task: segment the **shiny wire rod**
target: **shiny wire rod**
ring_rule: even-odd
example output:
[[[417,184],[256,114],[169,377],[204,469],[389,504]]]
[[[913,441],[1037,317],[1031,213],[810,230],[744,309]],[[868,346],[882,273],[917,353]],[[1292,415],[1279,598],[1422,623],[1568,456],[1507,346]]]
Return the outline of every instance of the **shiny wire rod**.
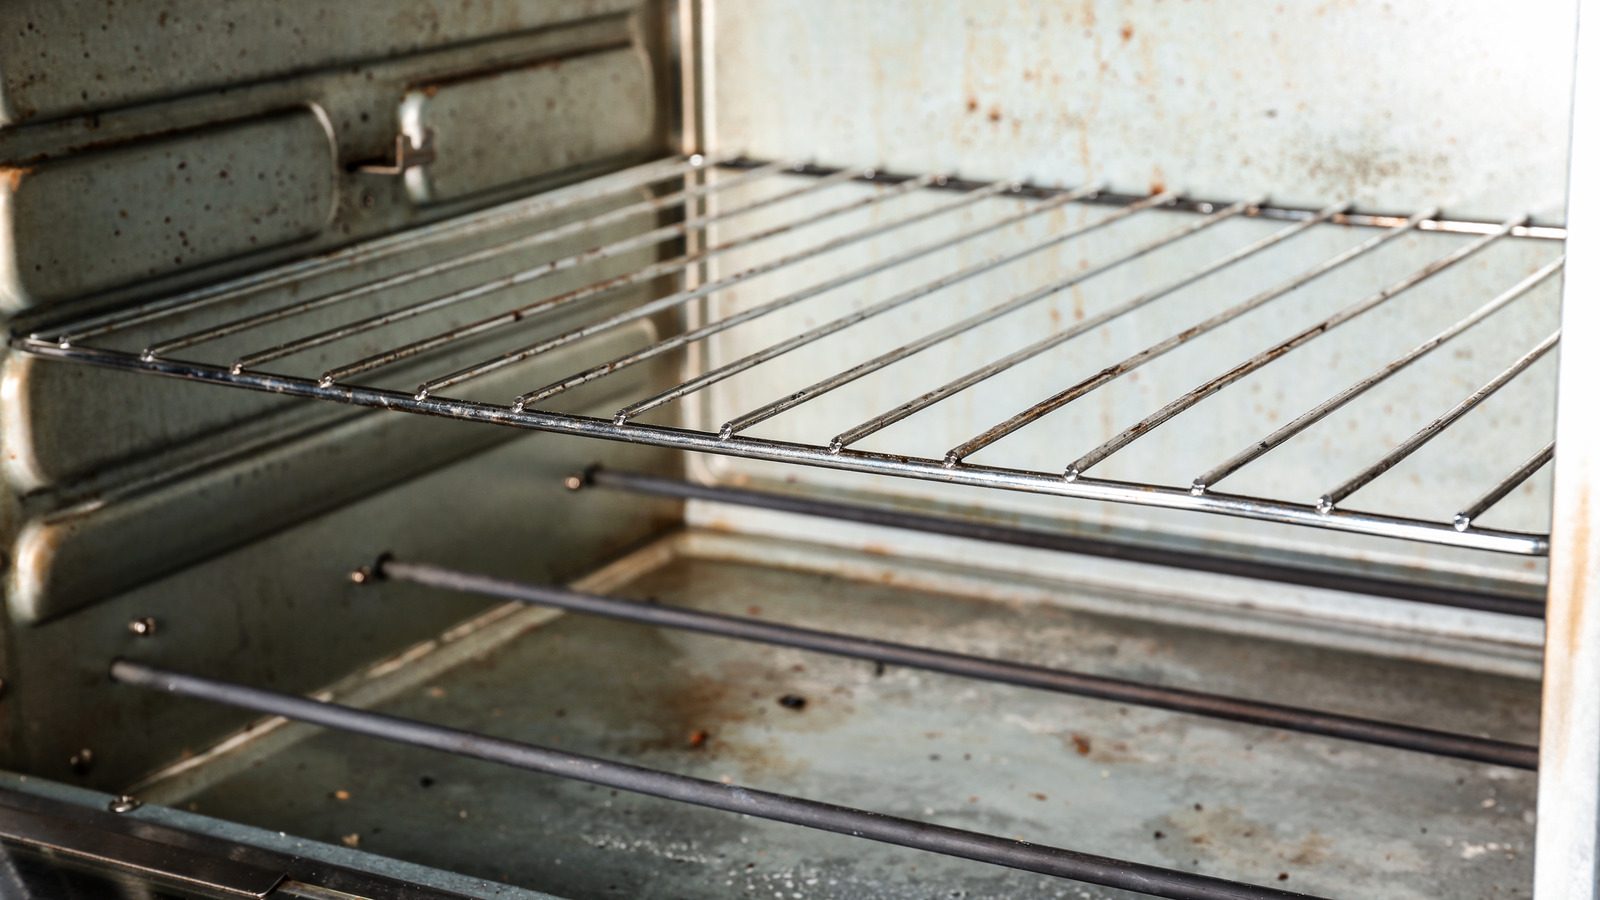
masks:
[[[615,419],[619,424],[661,405],[671,402],[859,323],[998,268],[1052,248],[1142,211],[1168,203],[1177,198],[1175,193],[1168,192],[1147,198],[1143,201],[1123,207],[1097,220],[1056,233],[1021,250],[1000,254],[946,276],[799,333],[766,348],[696,376],[668,390],[625,407],[616,413]]]
[[[1460,320],[1409,351],[1314,407],[1223,463],[1195,479],[1190,491],[1201,493],[1342,407],[1504,307],[1512,301],[1524,295],[1560,270],[1564,262],[1564,256],[1556,259]]]
[[[946,467],[952,467],[967,457],[1170,351],[1314,280],[1412,230],[1428,214],[1420,213],[1396,228],[1377,234],[1266,290],[1256,294],[1113,365],[1051,396],[948,451],[943,459]]]
[[[1557,345],[1560,331],[1553,333],[1446,413],[1428,424],[1379,460],[1339,486],[1320,497],[1317,504],[1318,512],[1332,512],[1340,502],[1384,473],[1442,433],[1451,425],[1505,386]]]
[[[830,443],[830,452],[836,452],[895,423],[1074,338],[1123,316],[1325,221],[1348,207],[1347,202],[1326,207],[1313,217],[1302,220],[1189,272],[1170,282],[1073,324],[1069,327],[981,367],[835,436]]]
[[[1458,531],[1466,532],[1474,520],[1500,501],[1553,459],[1555,444],[1550,442],[1482,496],[1456,515],[1453,520],[1453,527]]]
[[[743,185],[795,167],[785,163],[774,163],[705,185],[691,184],[682,190],[610,210],[582,219],[503,241],[467,253],[322,296],[288,304],[198,330],[150,345],[144,352],[151,359],[178,350],[391,289],[513,253],[525,251],[645,214],[683,205],[701,197]],[[586,254],[599,254],[595,259],[614,254],[617,250],[598,248],[559,260],[543,263],[552,273],[587,261]],[[243,357],[239,364],[245,367],[292,352],[268,351]],[[673,225],[649,233],[657,243],[678,236]]]
[[[528,584],[430,565],[385,559],[372,569],[377,577],[548,606],[590,615],[894,665],[985,681],[1165,710],[1211,718],[1519,768],[1537,769],[1536,747],[1222,695],[1144,683],[1064,669],[1012,662],[746,618],[643,602],[542,585]]]
[[[402,253],[412,252],[440,240],[464,238],[661,181],[677,178],[708,166],[721,166],[731,156],[676,157],[644,164],[467,215],[440,221],[273,268],[74,322],[53,339],[64,346],[253,293],[289,285]],[[33,337],[44,340],[45,335],[35,332]]]
[[[1106,262],[1078,272],[1069,277],[1026,292],[960,320],[763,406],[729,420],[719,428],[719,436],[726,438],[768,419],[980,326],[1142,257],[1181,239],[1245,212],[1259,201],[1247,199],[1183,226]]]
[[[529,409],[518,411],[503,405],[444,397],[415,398],[414,394],[359,385],[323,386],[313,379],[261,372],[236,373],[223,366],[180,360],[143,360],[135,353],[82,346],[62,348],[52,342],[15,337],[10,345],[19,353],[106,368],[293,397],[586,438],[875,475],[1024,493],[1221,515],[1282,524],[1531,557],[1548,556],[1550,543],[1546,534],[1479,528],[1458,532],[1448,524],[1401,515],[1342,510],[1320,515],[1312,504],[1211,492],[1196,497],[1185,488],[1089,478],[1068,482],[1058,473],[970,464],[950,468],[937,459],[851,450],[832,454],[823,446],[738,436],[724,440],[709,432],[635,422],[620,427],[607,419]]]
[[[802,220],[784,223],[734,238],[691,253],[584,286],[571,291],[498,313],[329,370],[321,378],[329,384],[352,375],[376,369],[444,345],[511,325],[537,314],[589,297],[665,275],[680,273],[706,259],[856,211],[879,205],[935,182],[938,176],[929,175],[918,179],[897,183],[877,193],[822,211]],[[453,384],[479,376],[516,360],[492,360],[445,377]],[[921,219],[913,216],[893,223],[864,230],[841,240],[839,247],[875,230],[888,230]],[[922,214],[922,218],[934,216],[964,204],[965,199]],[[435,386],[431,382],[420,387],[417,394],[425,397]]]
[[[435,392],[490,373],[608,329],[664,311],[742,282],[864,240],[965,207],[1005,188],[1001,183],[973,192],[954,202],[854,231],[811,247],[747,268],[687,290],[682,290],[548,338],[544,338],[423,383],[417,389],[417,396],[424,398]],[[895,185],[872,199],[875,204],[938,182],[943,176],[926,175]],[[771,231],[768,236],[799,227],[786,225]]]
[[[765,198],[710,216],[689,219],[521,270],[486,282],[365,318],[242,356],[236,366],[245,368],[370,330],[429,313],[492,293],[525,285],[557,273],[665,242],[702,229],[713,223],[746,214],[807,194],[823,190],[854,177],[870,177],[870,168],[844,171],[796,189]],[[656,264],[631,276],[637,281],[648,277],[643,272],[676,271],[703,257],[729,248],[719,247],[701,251],[699,256],[686,256]],[[784,170],[780,169],[758,170],[767,176]],[[745,242],[760,240],[755,236],[746,236]]]
[[[1525,221],[1525,216],[1505,222],[1497,232],[1483,236],[1432,262],[1397,282],[1343,309],[1234,367],[1221,375],[1190,391],[1073,462],[1064,473],[1068,481],[1073,480],[1092,467],[1208,397],[1300,347],[1365,313],[1508,235],[1515,224]]]
[[[1178,900],[1317,900],[1301,894],[984,834],[616,762],[225,681],[168,670],[124,659],[115,659],[109,668],[113,681],[167,694],[199,699],[351,733],[630,792],[1042,874]]]
[[[624,368],[754,319],[861,279],[1024,221],[1084,196],[1091,196],[1098,186],[1089,185],[1031,206],[1019,212],[975,227],[948,238],[900,253],[820,283],[707,324],[664,340],[634,353],[594,367],[515,398],[511,408],[519,410],[565,391],[593,381]]]
[[[1450,219],[1433,215],[1417,225],[1417,231],[1469,235],[1493,234],[1499,227],[1498,222]],[[1375,213],[1344,212],[1334,219],[1335,224],[1367,228],[1389,229],[1404,224],[1406,216]],[[1316,210],[1263,204],[1254,214],[1266,220],[1297,222],[1315,215]],[[1513,238],[1563,241],[1566,237],[1566,230],[1563,226],[1517,225],[1510,231]],[[1174,205],[1177,210],[1207,214],[1224,204],[1199,198],[1188,198]],[[1145,195],[1131,195],[1105,191],[1086,201],[1102,205],[1121,205],[1141,199]],[[1042,199],[1053,196],[1067,189],[1053,186],[1027,183],[1022,185],[1021,194]],[[761,163],[754,160],[742,158],[722,163],[725,168],[748,168]],[[948,187],[959,190],[967,186],[965,182],[953,181]],[[887,178],[905,177],[892,172],[884,172]],[[819,168],[814,173],[821,174],[832,170]]]

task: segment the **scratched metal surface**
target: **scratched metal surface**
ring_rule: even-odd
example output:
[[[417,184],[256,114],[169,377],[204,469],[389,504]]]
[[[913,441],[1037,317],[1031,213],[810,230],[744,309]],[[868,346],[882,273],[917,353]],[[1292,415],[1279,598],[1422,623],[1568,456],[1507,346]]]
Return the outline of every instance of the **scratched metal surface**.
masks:
[[[915,170],[954,168],[977,178],[1032,178],[1076,184],[1102,177],[1124,192],[1142,192],[1156,184],[1227,198],[1265,190],[1282,202],[1314,203],[1340,196],[1387,210],[1441,202],[1452,215],[1493,217],[1524,209],[1560,220],[1564,196],[1576,6],[1572,0],[1541,0],[1509,10],[1492,0],[1392,3],[1370,0],[1319,3],[1051,0],[998,4],[975,0],[892,0],[864,5],[840,0],[743,0],[711,4],[712,106],[708,128],[716,145],[768,156],[814,151],[819,157]]]
[[[1027,3],[998,6],[960,0],[865,5],[767,0],[714,6],[709,38],[711,146],[771,158],[808,155],[822,162],[1076,185],[1095,180],[1136,195],[1164,188],[1219,201],[1265,194],[1277,203],[1317,206],[1345,199],[1368,211],[1409,212],[1436,203],[1449,215],[1497,220],[1521,212],[1554,224],[1563,220],[1573,3],[1536,3],[1512,18],[1491,2],[1412,4]],[[1499,293],[1558,252],[1555,246],[1502,242],[1228,389],[1133,444],[1089,474],[1187,487],[1190,480]],[[1183,348],[976,455],[974,462],[1056,470],[1184,392],[1304,326],[1463,243],[1458,237],[1419,235],[1403,239]],[[1310,503],[1444,411],[1555,328],[1560,287],[1555,281],[1218,486],[1220,490]],[[894,426],[859,446],[934,456],[1078,379],[1367,237],[1337,226],[1309,233]],[[815,442],[1279,226],[1242,220],[1227,223],[769,421],[752,434]],[[711,426],[984,306],[1095,263],[1183,221],[1157,211],[922,300],[715,387],[689,408]],[[1345,507],[1445,520],[1550,439],[1554,357],[1548,357],[1440,439],[1344,503]],[[1542,563],[1146,510],[1003,496],[981,502],[1111,530],[1181,534],[1189,538],[1543,583]],[[1076,207],[956,252],[895,271],[716,337],[706,357],[713,363],[735,358],[839,313],[1108,210]],[[721,295],[715,317],[918,242],[945,225],[905,231]],[[820,471],[790,472],[755,463],[714,459],[702,471],[723,481],[774,478],[891,493],[930,490]],[[1481,518],[1484,526],[1542,531],[1548,527],[1548,471]],[[812,241],[861,225],[843,221],[808,232]],[[734,272],[756,255],[724,258],[715,271]]]
[[[710,638],[564,616],[379,707],[390,712],[595,755],[969,828],[1336,897],[1489,899],[1525,893],[1531,869],[1532,774],[899,670]],[[187,798],[200,813],[571,897],[953,898],[1024,897],[1109,898],[1129,895],[631,796],[324,732]],[[1032,605],[1018,606],[754,565],[679,558],[618,590],[626,595],[789,622],[933,645],[1525,740],[1536,733],[1537,688],[1524,681]],[[798,713],[775,702],[791,692],[809,701]]]

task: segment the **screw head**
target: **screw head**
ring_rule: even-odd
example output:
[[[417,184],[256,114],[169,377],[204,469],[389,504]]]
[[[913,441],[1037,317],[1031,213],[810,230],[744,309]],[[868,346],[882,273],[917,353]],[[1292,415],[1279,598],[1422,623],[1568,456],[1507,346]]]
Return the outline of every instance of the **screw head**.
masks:
[[[364,584],[373,580],[374,576],[373,569],[369,566],[362,566],[352,571],[349,575],[350,581],[357,584]]]
[[[566,475],[563,481],[563,486],[570,491],[578,491],[584,487],[585,480],[582,474],[576,473]]]
[[[128,628],[131,633],[137,636],[146,637],[154,635],[157,629],[157,623],[155,619],[147,616],[135,619],[129,623]]]
[[[130,812],[137,809],[143,805],[140,800],[130,795],[121,795],[116,797],[108,803],[108,809],[112,812],[121,814]]]
[[[363,192],[360,198],[360,204],[363,209],[371,209],[375,207],[376,203],[376,198],[371,192]]]

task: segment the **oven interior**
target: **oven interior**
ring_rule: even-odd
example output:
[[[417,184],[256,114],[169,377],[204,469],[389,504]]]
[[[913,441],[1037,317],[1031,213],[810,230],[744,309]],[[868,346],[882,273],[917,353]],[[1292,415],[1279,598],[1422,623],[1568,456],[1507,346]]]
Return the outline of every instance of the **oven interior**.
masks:
[[[1163,3],[540,2],[226,5],[171,0],[157,10],[15,2],[0,29],[0,294],[12,331],[0,386],[7,609],[0,692],[0,878],[19,896],[565,897],[1527,897],[1532,871],[1574,8],[1553,2],[1510,21],[1488,2],[1257,8]]]

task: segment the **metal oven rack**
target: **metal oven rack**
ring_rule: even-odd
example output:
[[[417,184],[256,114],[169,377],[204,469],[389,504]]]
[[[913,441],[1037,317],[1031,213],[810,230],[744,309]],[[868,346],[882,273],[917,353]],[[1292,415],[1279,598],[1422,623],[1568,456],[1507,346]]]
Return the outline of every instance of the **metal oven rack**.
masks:
[[[107,367],[376,408],[748,458],[1033,493],[1204,512],[1525,556],[1546,555],[1548,535],[1481,528],[1477,518],[1551,461],[1554,445],[1527,447],[1528,460],[1510,472],[1483,472],[1481,496],[1464,499],[1453,521],[1354,511],[1345,500],[1451,427],[1555,347],[1556,333],[1522,349],[1513,362],[1380,457],[1310,497],[1295,499],[1227,494],[1216,485],[1443,345],[1523,298],[1562,270],[1559,250],[1514,283],[1502,285],[1473,312],[1184,484],[1099,479],[1089,471],[1175,416],[1500,240],[1561,242],[1565,232],[1515,219],[1497,224],[1446,220],[1429,209],[1408,217],[1353,214],[1341,203],[1318,210],[1279,209],[1259,198],[1226,204],[1184,198],[1172,192],[1123,197],[1092,186],[1069,189],[1000,182],[696,156],[653,163],[491,211],[130,309],[24,330],[12,342],[22,352]],[[117,681],[626,790],[1074,879],[1173,898],[1282,898],[1302,895],[690,778],[119,660],[111,668]],[[381,559],[356,580],[393,579],[648,624],[1526,769],[1537,767],[1538,748],[1495,740],[650,604],[564,589],[513,583],[410,561]],[[967,458],[1169,352],[1414,231],[1454,235],[1454,248],[1204,382],[1055,471],[976,465]],[[856,447],[877,432],[1244,260],[1271,252],[1307,231],[1337,226],[1371,229],[1360,241],[1289,278],[1175,332],[1114,365],[997,417],[999,423],[953,446],[910,457]],[[805,444],[750,436],[746,430],[914,355],[1224,222],[1240,219],[1278,220],[1282,227],[889,409]],[[1022,258],[1158,208],[1193,214],[1177,228],[1126,247],[1108,259],[927,332],[707,430],[650,423],[641,417],[802,347]],[[699,371],[675,387],[624,405],[611,420],[556,411],[564,394],[617,372],[897,267],[907,267],[1072,204],[1089,205],[1089,217],[799,331],[747,355]],[[943,239],[899,245],[888,255],[724,317],[699,322],[634,352],[495,401],[458,397],[480,378],[632,321],[679,309],[761,276],[900,229],[961,212],[969,217]],[[679,219],[457,290],[293,335],[222,359],[208,349],[275,328],[499,255],[530,250],[682,208]],[[681,239],[688,249],[633,271],[457,324],[309,373],[292,371],[295,356],[402,323],[418,321],[586,264]],[[349,288],[242,315],[230,306],[254,292],[422,247],[440,238],[487,231],[506,221],[609,199],[620,204],[575,221]],[[502,331],[533,317],[665,276],[681,278],[677,291],[430,377],[411,392],[380,383],[386,367]],[[865,210],[877,217],[870,226],[811,243],[730,274],[698,277],[707,260],[773,239],[803,237],[819,221]],[[702,244],[712,225],[797,200],[827,202],[829,190],[849,182],[871,191],[720,243]],[[769,180],[783,189],[739,206],[698,208],[710,196]],[[601,474],[614,487],[663,492],[695,490]],[[927,191],[940,201],[903,212],[896,201]],[[169,325],[204,311],[223,312],[200,327]],[[1024,543],[1031,539],[1015,531],[972,536]],[[617,200],[652,184],[662,191],[645,199]],[[816,505],[801,513],[850,515]]]
[[[1562,242],[1565,230],[1513,219],[1497,224],[1442,219],[1431,209],[1406,217],[1353,214],[1341,203],[1314,211],[1272,207],[1259,198],[1226,204],[1187,199],[1169,191],[1137,198],[1088,187],[1048,188],[1007,181],[979,184],[944,175],[899,176],[865,167],[843,169],[698,157],[643,166],[524,203],[515,213],[443,225],[325,256],[299,265],[101,316],[29,330],[13,343],[27,353],[194,380],[380,408],[716,454],[1023,492],[1210,513],[1511,554],[1542,556],[1549,550],[1546,534],[1478,528],[1477,518],[1552,460],[1553,444],[1526,447],[1527,461],[1508,472],[1482,472],[1480,496],[1463,498],[1451,522],[1347,508],[1353,495],[1454,425],[1556,347],[1554,332],[1386,453],[1331,484],[1308,486],[1305,498],[1228,494],[1223,481],[1556,276],[1564,260],[1557,254],[1464,317],[1227,458],[1196,472],[1190,485],[1095,478],[1094,467],[1236,382],[1278,361],[1500,240]],[[1104,442],[1048,471],[975,464],[968,458],[1194,340],[1277,300],[1413,231],[1461,235],[1461,243],[1378,290],[1356,298],[1286,339],[1260,349]],[[995,424],[957,444],[907,456],[859,449],[861,441],[1036,357],[1091,334],[1189,285],[1287,245],[1303,232],[1340,225],[1374,229],[1364,240],[1094,373],[1038,398],[1023,398]],[[880,353],[704,431],[649,424],[640,417],[825,338],[978,276],[1158,208],[1190,212],[1194,219],[1079,272],[1021,293]],[[748,429],[902,361],[1227,221],[1245,218],[1283,221],[1283,227],[907,400],[804,443],[751,437]],[[653,358],[700,344],[725,331],[892,270],[904,270],[1072,204],[1102,205],[1103,213],[1077,226],[1059,229],[804,330],[619,409],[611,421],[557,411],[565,393]],[[597,365],[493,402],[453,397],[482,377],[619,326],[674,310],[758,278],[912,226],[962,215],[973,222],[938,240],[901,247],[880,258]],[[592,263],[681,238],[699,239],[719,223],[817,198],[847,181],[878,186],[872,195],[845,198],[793,218],[565,292],[517,305],[304,375],[274,371],[300,354],[431,316]],[[876,216],[873,223],[682,289],[429,378],[408,394],[375,384],[387,368],[652,279],[687,276],[714,257],[813,232],[818,224],[864,210]],[[162,325],[175,317],[228,304],[291,279],[397,254],[444,235],[482,230],[507,216],[546,213],[680,178],[682,187],[570,223],[329,294],[184,330]],[[272,342],[226,358],[207,358],[209,346],[343,306],[502,254],[529,251],[611,225],[696,205],[719,193],[785,177],[798,182],[767,196],[591,247],[464,288]],[[949,199],[903,212],[903,197],[934,191]]]

